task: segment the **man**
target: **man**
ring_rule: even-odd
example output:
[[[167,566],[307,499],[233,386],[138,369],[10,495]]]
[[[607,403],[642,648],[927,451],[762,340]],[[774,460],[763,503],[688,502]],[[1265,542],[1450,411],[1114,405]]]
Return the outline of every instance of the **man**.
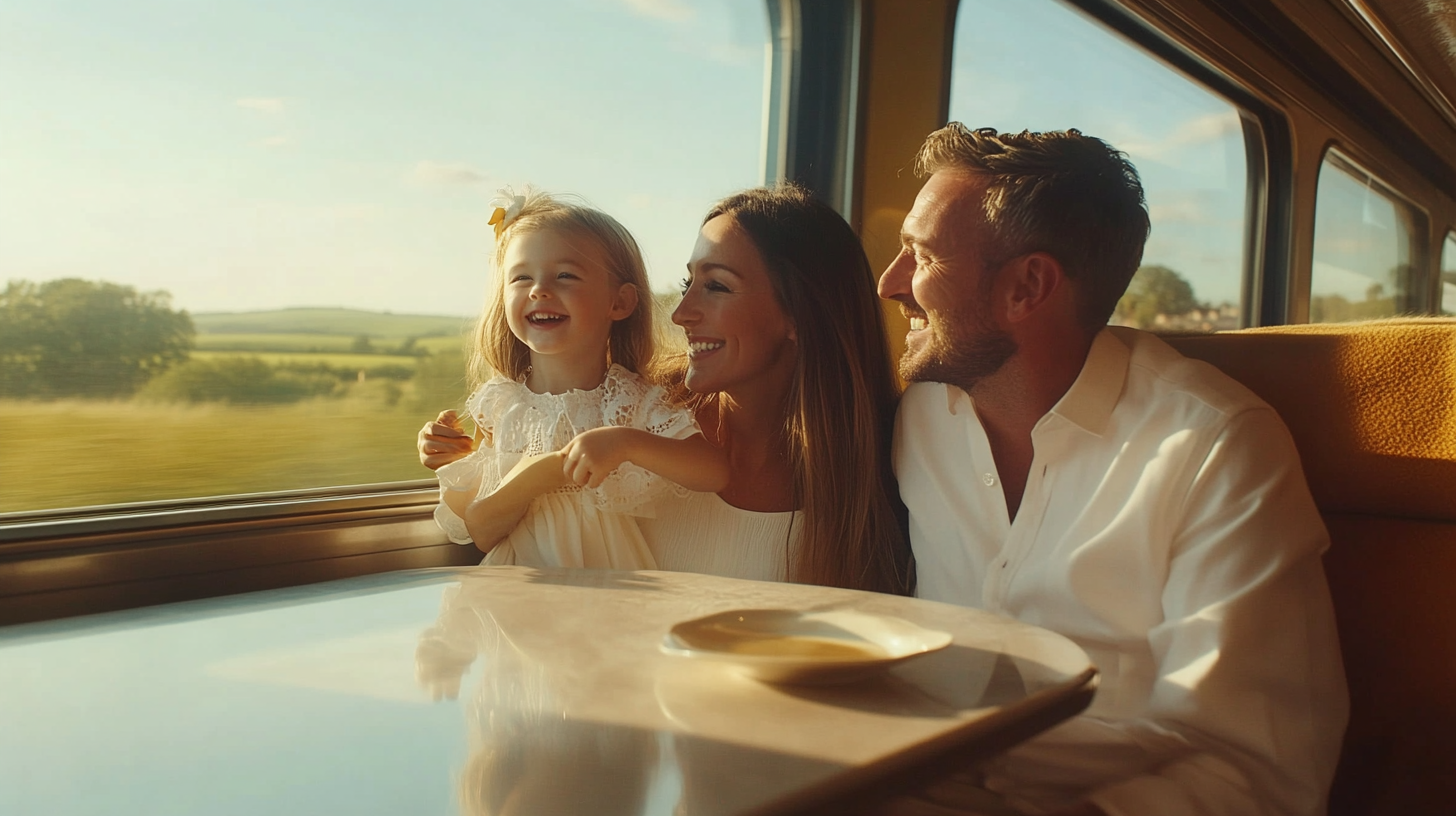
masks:
[[[880,296],[898,301],[911,324],[900,372],[911,384],[898,411],[894,461],[907,507],[921,597],[991,610],[1059,632],[1083,646],[1102,673],[1098,694],[1086,713],[1028,743],[986,769],[981,783],[1021,812],[1163,816],[1171,814],[1323,814],[1348,709],[1331,604],[1319,558],[1328,542],[1286,428],[1271,408],[1213,367],[1181,357],[1154,335],[1105,325],[1139,264],[1149,225],[1138,175],[1122,154],[1078,132],[1004,134],[952,124],[927,138],[916,171],[928,179],[904,222],[901,252],[880,279]]]

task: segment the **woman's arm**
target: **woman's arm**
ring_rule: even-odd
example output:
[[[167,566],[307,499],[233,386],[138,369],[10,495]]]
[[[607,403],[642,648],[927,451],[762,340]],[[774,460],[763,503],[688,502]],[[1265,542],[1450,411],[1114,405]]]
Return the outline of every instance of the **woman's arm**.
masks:
[[[619,465],[628,461],[694,491],[715,493],[726,487],[730,475],[726,453],[709,442],[700,434],[681,439],[668,438],[637,429],[622,427],[603,427],[581,433],[562,449],[566,477],[580,486],[595,488]]]
[[[487,553],[511,532],[524,516],[535,498],[568,483],[563,471],[564,458],[561,451],[523,458],[503,479],[499,487],[489,495],[467,503],[460,514],[477,548]]]

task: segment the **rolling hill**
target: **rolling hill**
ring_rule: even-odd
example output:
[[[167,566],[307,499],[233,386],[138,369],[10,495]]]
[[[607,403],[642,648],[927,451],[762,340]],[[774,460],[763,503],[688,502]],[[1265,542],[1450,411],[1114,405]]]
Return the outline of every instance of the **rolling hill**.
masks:
[[[474,318],[450,316],[399,314],[340,308],[301,307],[269,311],[196,313],[191,316],[199,334],[288,334],[327,335],[353,337],[364,335],[372,338],[437,337],[458,337],[468,328]]]

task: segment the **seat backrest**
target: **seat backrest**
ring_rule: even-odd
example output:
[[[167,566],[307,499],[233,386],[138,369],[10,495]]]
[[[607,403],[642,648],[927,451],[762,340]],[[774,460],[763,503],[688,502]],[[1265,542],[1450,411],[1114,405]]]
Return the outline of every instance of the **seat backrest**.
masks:
[[[1182,354],[1210,362],[1257,393],[1281,414],[1295,439],[1312,492],[1330,530],[1331,548],[1324,559],[1336,610],[1351,698],[1351,719],[1331,800],[1331,815],[1456,812],[1456,319],[1415,318],[1354,324],[1303,325],[1167,338]]]

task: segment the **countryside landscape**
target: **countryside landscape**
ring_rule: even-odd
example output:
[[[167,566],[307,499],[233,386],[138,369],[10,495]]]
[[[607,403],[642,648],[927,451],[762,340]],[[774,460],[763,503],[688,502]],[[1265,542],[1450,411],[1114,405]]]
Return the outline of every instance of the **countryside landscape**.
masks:
[[[324,308],[187,315],[192,331],[166,361],[128,387],[118,383],[109,394],[87,394],[85,382],[26,382],[21,375],[29,352],[31,374],[39,366],[33,346],[47,332],[25,313],[14,281],[5,293],[0,334],[0,513],[418,479],[430,475],[418,463],[414,447],[417,428],[437,411],[462,404],[465,394],[463,343],[469,318],[384,313]],[[79,344],[109,345],[103,337],[58,340],[75,351]],[[70,380],[83,380],[88,366],[76,364]],[[121,335],[109,341],[111,347],[127,342]]]

